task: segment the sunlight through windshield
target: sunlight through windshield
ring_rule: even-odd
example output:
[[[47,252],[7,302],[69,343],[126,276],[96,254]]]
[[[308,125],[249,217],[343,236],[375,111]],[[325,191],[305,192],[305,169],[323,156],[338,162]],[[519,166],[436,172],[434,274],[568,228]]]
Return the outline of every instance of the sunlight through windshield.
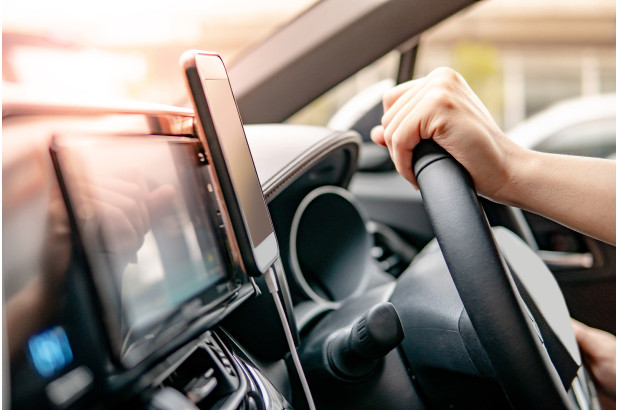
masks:
[[[182,0],[178,1],[156,0],[127,1],[117,0],[95,3],[76,0],[62,0],[51,2],[39,0],[8,0],[3,3],[3,83],[5,90],[17,88],[21,94],[89,98],[126,98],[173,104],[183,100],[185,89],[178,60],[184,50],[192,48],[216,51],[222,55],[226,63],[230,63],[240,51],[259,41],[307,8],[317,0],[263,0],[259,2],[244,0],[221,1],[211,0]]]

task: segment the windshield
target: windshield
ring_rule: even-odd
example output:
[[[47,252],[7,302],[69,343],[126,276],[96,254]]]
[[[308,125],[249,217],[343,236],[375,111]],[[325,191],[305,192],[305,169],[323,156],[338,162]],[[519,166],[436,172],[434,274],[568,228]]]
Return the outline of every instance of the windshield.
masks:
[[[60,0],[52,2],[41,0],[7,0],[3,2],[2,74],[4,90],[18,89],[21,95],[43,96],[54,99],[69,98],[126,98],[168,104],[183,102],[186,91],[178,61],[183,51],[193,48],[219,52],[228,65],[244,49],[259,41],[310,6],[315,0],[262,0],[258,2],[250,0],[187,0],[173,1],[151,0],[111,0],[93,3],[76,0]]]

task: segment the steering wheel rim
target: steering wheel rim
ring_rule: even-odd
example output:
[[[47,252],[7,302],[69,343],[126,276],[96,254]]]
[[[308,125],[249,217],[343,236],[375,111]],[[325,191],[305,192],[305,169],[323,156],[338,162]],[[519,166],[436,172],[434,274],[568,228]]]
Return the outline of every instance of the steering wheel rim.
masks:
[[[502,257],[468,173],[455,159],[432,140],[423,140],[415,148],[413,154],[413,168],[430,222],[457,290],[480,341],[485,350],[500,384],[513,408],[571,409],[567,394],[546,350],[541,335],[527,307],[520,297],[513,279]]]

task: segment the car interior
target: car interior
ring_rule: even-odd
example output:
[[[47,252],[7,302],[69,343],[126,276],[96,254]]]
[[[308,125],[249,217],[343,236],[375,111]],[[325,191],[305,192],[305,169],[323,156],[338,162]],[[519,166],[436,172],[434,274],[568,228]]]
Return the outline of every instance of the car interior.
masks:
[[[2,182],[3,408],[10,409],[403,409],[601,409],[593,380],[583,363],[570,318],[616,335],[616,247],[574,231],[544,217],[477,196],[468,172],[436,144],[421,144],[414,153],[414,169],[421,193],[396,173],[386,149],[370,142],[370,129],[382,120],[381,96],[387,88],[413,78],[424,33],[451,17],[478,5],[472,0],[442,2],[423,0],[361,1],[324,0],[315,3],[225,66],[252,158],[242,160],[246,175],[256,173],[277,242],[277,258],[259,273],[251,270],[240,248],[252,210],[241,203],[239,216],[232,215],[224,181],[234,173],[229,162],[220,164],[205,134],[221,134],[214,111],[203,117],[188,88],[182,101],[172,105],[123,100],[45,99],[7,87],[3,95]],[[303,124],[303,111],[334,89],[387,56],[396,63],[391,77],[345,101],[327,125]],[[208,105],[213,111],[227,104],[224,97],[208,96]],[[241,198],[251,185],[235,185],[233,196]],[[616,155],[609,137],[602,157]],[[555,137],[549,144],[560,153],[562,144]],[[184,79],[182,64],[178,62],[178,79]]]

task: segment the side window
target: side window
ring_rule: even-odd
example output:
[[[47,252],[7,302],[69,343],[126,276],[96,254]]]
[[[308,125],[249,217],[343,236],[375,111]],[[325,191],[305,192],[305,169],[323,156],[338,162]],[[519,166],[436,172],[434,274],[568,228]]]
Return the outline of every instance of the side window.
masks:
[[[592,157],[607,158],[615,157],[616,147],[616,122],[614,118],[608,118],[599,120],[586,122],[563,130],[552,135],[534,147],[535,150],[552,153],[586,156]]]

